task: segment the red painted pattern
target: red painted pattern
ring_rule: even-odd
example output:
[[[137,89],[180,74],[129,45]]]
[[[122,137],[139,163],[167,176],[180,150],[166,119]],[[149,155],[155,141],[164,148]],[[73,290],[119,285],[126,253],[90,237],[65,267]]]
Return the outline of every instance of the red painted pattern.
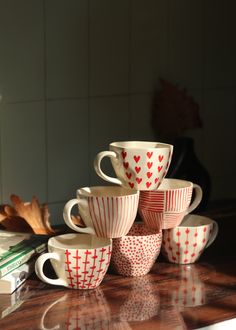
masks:
[[[148,273],[150,270],[159,254],[162,240],[162,232],[151,231],[144,225],[134,224],[131,229],[127,235],[120,238],[113,239],[113,248],[111,260],[111,265],[115,271],[119,274],[126,276],[140,276]]]
[[[70,288],[79,289],[87,289],[96,288],[102,281],[110,263],[111,253],[111,246],[107,246],[107,247],[88,250],[78,249],[65,251],[65,271],[67,275],[68,284]]]
[[[211,235],[211,225],[203,227],[177,227],[163,231],[163,240],[162,249],[163,253],[170,261],[178,263],[185,264],[194,263],[199,257],[203,251]]]
[[[136,217],[139,197],[138,195],[127,195],[129,196],[115,197],[92,197],[94,196],[88,198],[89,210],[90,214],[96,234],[101,237],[117,237],[125,235],[131,227]]]
[[[122,176],[127,183],[129,188],[133,189],[144,190],[152,190],[158,188],[162,180],[165,176],[167,172],[172,155],[171,153],[166,154],[162,151],[156,150],[155,152],[151,151],[146,151],[148,152],[138,154],[136,150],[124,149],[120,153],[120,157],[123,163],[123,171]],[[148,176],[147,177],[147,173],[151,173],[149,170],[153,170],[152,175]],[[139,176],[136,175],[139,174]]]
[[[154,228],[168,229],[179,225],[182,220],[186,210],[191,202],[192,192],[192,188],[188,187],[188,188],[179,189],[162,191],[163,190],[143,191],[140,192],[140,197],[138,210],[140,215],[143,220],[149,227]]]

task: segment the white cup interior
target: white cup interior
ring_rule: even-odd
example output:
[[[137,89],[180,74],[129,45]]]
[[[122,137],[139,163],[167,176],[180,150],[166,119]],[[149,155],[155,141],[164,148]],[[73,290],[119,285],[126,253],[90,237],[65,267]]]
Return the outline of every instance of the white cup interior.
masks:
[[[70,249],[91,249],[103,247],[108,246],[111,244],[111,239],[107,238],[98,237],[94,235],[82,234],[70,233],[68,234],[60,235],[53,237],[50,238],[48,242],[48,246],[58,249],[63,249],[61,250]]]
[[[139,193],[138,191],[124,188],[123,187],[115,186],[96,186],[92,187],[84,187],[80,189],[77,190],[77,197],[81,196],[85,196],[87,197],[91,196],[100,197],[115,197],[124,196],[135,195]]]
[[[149,149],[164,148],[168,148],[172,147],[171,145],[159,142],[140,141],[118,141],[120,142],[116,142],[110,143],[110,147],[111,146],[119,148],[132,148],[137,149],[135,148],[142,149]]]
[[[161,183],[159,187],[158,186],[158,191],[162,190],[169,190],[180,189],[187,188],[193,186],[193,183],[189,181],[178,179],[176,179],[164,178]]]
[[[212,224],[213,221],[210,218],[202,216],[191,214],[187,215],[186,215],[183,220],[179,226],[180,227],[195,227],[204,226]]]

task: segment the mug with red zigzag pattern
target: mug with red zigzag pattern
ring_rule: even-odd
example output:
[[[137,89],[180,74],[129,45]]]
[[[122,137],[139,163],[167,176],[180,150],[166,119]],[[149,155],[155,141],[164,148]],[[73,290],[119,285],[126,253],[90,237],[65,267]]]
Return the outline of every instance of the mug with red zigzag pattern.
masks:
[[[106,181],[115,184],[117,184],[129,189],[142,190],[153,190],[157,189],[166,175],[171,161],[173,150],[173,145],[158,142],[138,141],[124,141],[122,142],[114,142],[109,144],[109,151],[102,151],[97,154],[94,161],[94,167],[97,174],[99,176]],[[104,157],[109,157],[113,168],[117,177],[115,178],[105,174],[101,168],[101,162]]]

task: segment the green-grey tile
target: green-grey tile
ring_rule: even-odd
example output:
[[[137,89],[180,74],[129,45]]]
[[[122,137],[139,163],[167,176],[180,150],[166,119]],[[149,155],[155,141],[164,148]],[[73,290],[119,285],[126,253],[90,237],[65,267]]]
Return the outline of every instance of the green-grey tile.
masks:
[[[88,94],[88,1],[84,0],[79,1],[75,0],[65,1],[67,0],[46,0],[46,49],[47,71],[47,98],[61,98],[66,97],[70,98],[75,97],[86,97]]]
[[[88,184],[89,173],[88,154],[89,156],[88,133],[88,102],[85,98],[80,100],[63,100],[51,101],[47,103],[47,107],[48,117],[47,121],[48,157],[48,177],[49,202],[65,200],[70,196],[74,194],[76,190],[80,187]]]
[[[90,95],[94,96],[101,95],[109,95],[127,93],[128,91],[129,53],[129,1],[123,0],[117,0],[113,1],[105,0],[90,0],[90,17],[89,21],[90,25],[90,43],[89,47],[90,69]]]
[[[8,104],[2,105],[1,116],[1,147],[2,169],[2,178],[3,200],[8,201],[11,194],[17,194],[24,200],[30,200],[33,195],[37,196],[42,202],[46,202],[46,169],[45,146],[45,123],[44,102],[33,102],[31,103],[24,103]]]
[[[30,0],[21,1],[7,0],[1,0],[0,21],[0,91],[4,102],[12,102],[30,100],[39,100],[43,98],[44,92],[44,41],[43,18],[43,1],[39,0],[32,1]]]

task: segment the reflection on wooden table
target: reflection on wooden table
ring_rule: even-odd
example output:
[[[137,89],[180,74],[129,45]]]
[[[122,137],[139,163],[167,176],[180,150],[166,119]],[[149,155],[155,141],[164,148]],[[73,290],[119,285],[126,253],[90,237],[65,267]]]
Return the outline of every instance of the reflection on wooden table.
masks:
[[[187,265],[170,264],[160,255],[150,273],[141,277],[131,278],[113,274],[110,268],[100,286],[93,290],[75,290],[49,285],[39,281],[36,275],[32,276],[12,295],[0,295],[0,330],[49,329],[119,329],[123,330],[138,329],[158,329],[167,330],[196,329],[211,324],[236,317],[236,260],[235,256],[236,246],[235,234],[236,214],[235,210],[236,206],[227,208],[227,213],[218,203],[218,213],[213,211],[206,214],[219,222],[219,235],[213,245],[209,247],[195,264]],[[50,267],[46,270],[51,273]]]

